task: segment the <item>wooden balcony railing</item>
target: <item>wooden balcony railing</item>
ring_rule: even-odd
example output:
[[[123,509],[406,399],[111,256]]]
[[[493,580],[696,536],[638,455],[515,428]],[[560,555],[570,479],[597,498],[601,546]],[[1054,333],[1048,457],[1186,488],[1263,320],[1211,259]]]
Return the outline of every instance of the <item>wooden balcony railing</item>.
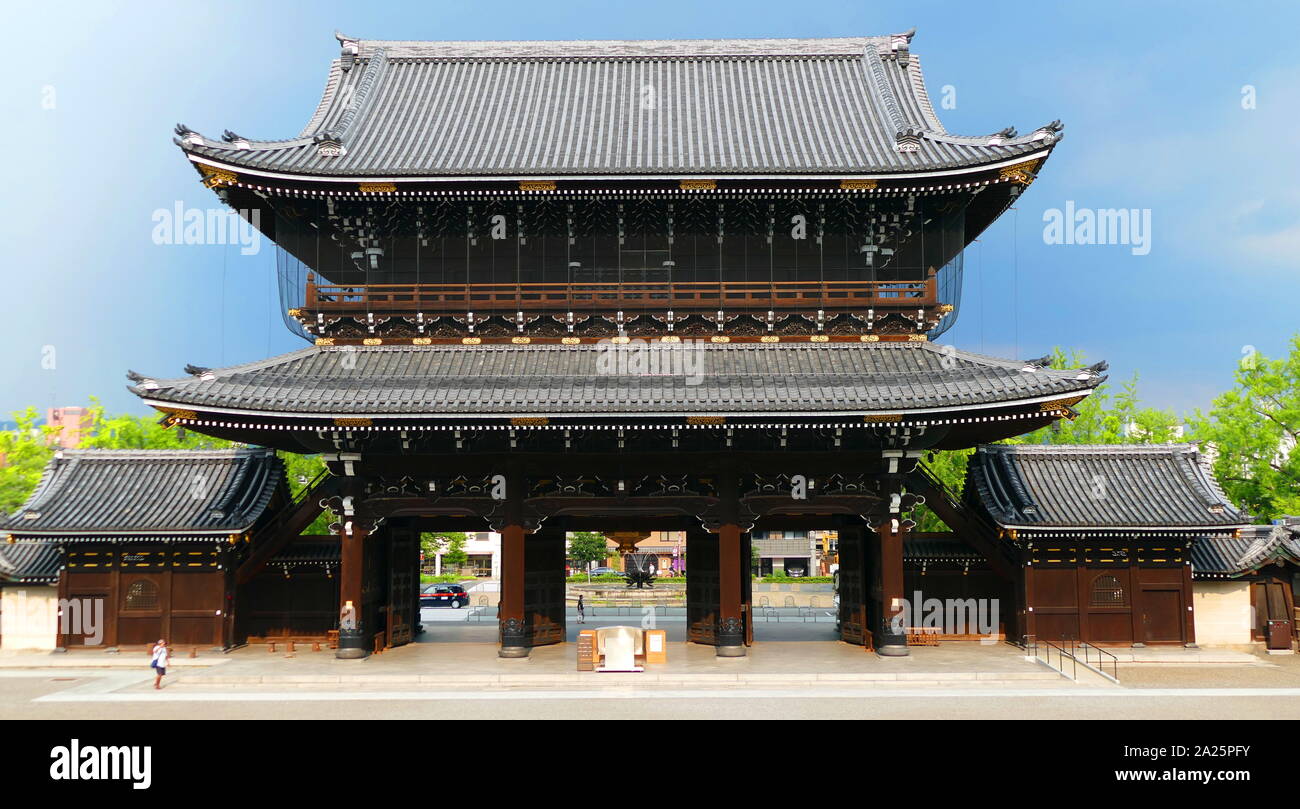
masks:
[[[676,311],[795,310],[858,311],[869,308],[886,309],[929,308],[938,304],[934,275],[923,281],[667,282],[601,282],[494,284],[390,284],[344,285],[322,284],[307,280],[304,312],[420,312],[429,317],[450,314],[527,311],[531,312],[672,310]]]

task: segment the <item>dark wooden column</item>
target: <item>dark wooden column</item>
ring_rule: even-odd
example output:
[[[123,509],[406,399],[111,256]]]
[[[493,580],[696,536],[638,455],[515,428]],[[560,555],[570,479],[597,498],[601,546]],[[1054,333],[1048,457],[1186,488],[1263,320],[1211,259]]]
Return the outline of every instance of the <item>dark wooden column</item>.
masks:
[[[903,614],[904,599],[903,546],[904,529],[901,521],[888,516],[881,520],[876,532],[877,570],[879,586],[879,623],[873,633],[874,650],[881,656],[904,656],[908,654]]]
[[[744,545],[741,526],[733,522],[725,522],[717,530],[719,567],[718,582],[719,603],[716,639],[716,654],[720,657],[740,657],[746,655],[746,621],[748,617],[743,591],[742,572],[749,567],[749,559],[740,557]]]
[[[368,633],[374,631],[372,627],[365,626],[363,596],[365,572],[365,540],[368,534],[368,526],[347,516],[341,516],[338,525],[341,549],[340,568],[340,607],[339,636],[336,657],[340,659],[359,659],[368,656],[370,649]]]
[[[499,600],[499,635],[500,641],[499,656],[503,658],[526,658],[529,652],[525,615],[526,537],[525,526],[517,521],[507,523],[501,527],[501,578]]]
[[[716,635],[718,611],[718,592],[719,560],[717,535],[701,528],[694,528],[686,531],[686,588],[688,641],[704,645],[716,645]]]
[[[837,526],[838,536],[838,568],[839,622],[840,640],[857,645],[867,645],[868,630],[871,625],[868,616],[868,593],[872,585],[871,566],[869,562],[868,547],[864,535],[864,527],[857,521],[844,520]]]
[[[561,643],[566,641],[566,580],[564,575],[566,558],[566,532],[563,527],[553,528],[540,528],[525,538],[524,613],[527,646],[531,647]]]

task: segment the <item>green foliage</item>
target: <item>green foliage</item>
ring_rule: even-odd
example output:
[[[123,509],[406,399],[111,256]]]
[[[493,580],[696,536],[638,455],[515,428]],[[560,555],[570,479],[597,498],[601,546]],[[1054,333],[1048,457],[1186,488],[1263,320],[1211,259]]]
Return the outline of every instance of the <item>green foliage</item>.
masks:
[[[1189,421],[1198,440],[1203,441],[1214,454],[1213,473],[1231,501],[1240,505],[1261,520],[1271,520],[1287,515],[1300,514],[1300,333],[1292,337],[1289,355],[1274,361],[1252,352],[1245,355],[1235,371],[1235,387],[1216,398],[1208,416],[1197,410]]]
[[[11,513],[24,503],[39,482],[43,469],[53,455],[52,441],[57,430],[47,427],[37,427],[35,423],[39,417],[36,407],[29,407],[22,411],[13,413],[17,428],[0,433],[0,452],[3,456],[3,464],[0,468],[0,512]]]
[[[91,405],[88,409],[89,421],[80,446],[87,448],[114,449],[218,449],[238,446],[232,442],[211,437],[176,426],[164,427],[155,415],[141,416],[125,414],[106,416],[103,407],[95,397],[91,397]]]
[[[297,498],[315,479],[325,468],[324,460],[318,455],[304,455],[281,451],[276,453],[284,464],[292,497]],[[302,533],[309,535],[324,535],[329,533],[329,526],[334,518],[327,508]]]
[[[456,574],[444,574],[440,575],[426,574],[421,574],[420,579],[422,584],[437,583],[457,583],[469,581],[476,581],[476,577]]]
[[[831,583],[834,581],[833,577],[826,577],[816,576],[794,577],[783,575],[769,575],[755,579],[761,583]]]
[[[420,535],[421,548],[427,559],[441,553],[444,568],[457,569],[468,562],[468,555],[464,549],[468,538],[464,532],[447,532],[431,533],[425,532]]]
[[[570,533],[569,538],[568,557],[584,570],[589,568],[591,564],[605,560],[609,555],[606,536],[602,533],[581,531]]]

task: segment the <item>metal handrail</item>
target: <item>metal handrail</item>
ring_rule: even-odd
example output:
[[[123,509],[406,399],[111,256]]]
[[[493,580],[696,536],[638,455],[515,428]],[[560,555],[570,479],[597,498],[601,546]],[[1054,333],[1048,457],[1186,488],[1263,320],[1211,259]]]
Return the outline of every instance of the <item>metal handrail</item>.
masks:
[[[1086,643],[1081,643],[1079,647],[1083,650],[1084,664],[1095,669],[1104,674],[1107,664],[1111,669],[1110,676],[1118,682],[1118,660],[1115,655],[1099,647]],[[1095,666],[1091,663],[1091,654],[1095,650],[1097,657],[1097,662]]]

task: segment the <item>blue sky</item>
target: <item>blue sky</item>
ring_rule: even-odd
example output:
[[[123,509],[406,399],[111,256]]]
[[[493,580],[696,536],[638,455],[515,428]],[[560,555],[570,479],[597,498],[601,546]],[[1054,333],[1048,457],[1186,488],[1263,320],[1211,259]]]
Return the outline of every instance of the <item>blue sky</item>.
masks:
[[[982,135],[1014,124],[1022,133],[1059,118],[1067,135],[1030,191],[967,254],[965,295],[958,325],[942,338],[962,348],[1010,357],[1036,357],[1059,345],[1110,361],[1115,378],[1140,373],[1143,402],[1180,411],[1202,406],[1231,383],[1232,367],[1248,346],[1275,356],[1300,327],[1300,50],[1293,46],[1300,16],[1297,4],[918,2],[548,2],[441,3],[227,2],[130,3],[119,13],[95,4],[30,4],[10,12],[1,146],[6,157],[3,212],[9,254],[2,271],[9,300],[0,327],[6,349],[0,357],[0,419],[18,407],[78,404],[97,394],[112,411],[146,412],[124,388],[126,368],[157,376],[179,376],[185,362],[221,367],[305,346],[282,326],[274,284],[274,251],[241,257],[238,247],[154,245],[152,212],[177,204],[205,208],[217,205],[170,141],[175,122],[216,137],[226,128],[254,138],[295,136],[316,106],[330,60],[339,52],[332,31],[373,39],[506,39],[854,36],[919,29],[912,47],[922,57],[932,99],[950,85],[957,106],[938,111],[950,132]],[[1044,210],[1079,207],[1151,210],[1150,253],[1136,256],[1130,246],[1044,244]],[[1242,108],[1246,86],[1254,89],[1254,109]]]

